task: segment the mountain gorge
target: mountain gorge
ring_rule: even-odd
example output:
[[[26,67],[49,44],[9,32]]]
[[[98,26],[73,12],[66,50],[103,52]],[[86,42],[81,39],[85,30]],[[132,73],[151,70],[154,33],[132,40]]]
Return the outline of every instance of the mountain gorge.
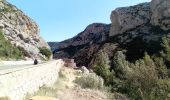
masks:
[[[40,53],[40,48],[46,47],[44,48],[49,48],[48,44],[45,42],[39,34],[39,28],[37,24],[30,18],[23,13],[23,12],[13,5],[9,3],[5,0],[1,0],[0,3],[0,30],[3,35],[7,41],[9,41],[10,44],[15,47],[22,53],[23,57],[31,58],[35,58],[33,57],[37,56],[37,58],[42,58],[46,59],[45,56]],[[9,50],[4,50],[7,51],[11,51]],[[6,54],[9,55],[11,54]]]
[[[170,7],[168,4],[168,0],[161,1],[163,0],[152,0],[152,2],[146,3],[142,3],[134,6],[117,8],[113,12],[112,10],[111,16],[110,18],[112,23],[109,25],[99,23],[95,23],[88,26],[85,30],[74,37],[72,38],[58,43],[54,46],[52,46],[52,48],[56,48],[53,53],[54,53],[54,58],[70,58],[75,59],[76,62],[78,66],[85,66],[89,68],[93,66],[95,62],[95,58],[99,51],[101,51],[101,50],[105,52],[109,55],[109,59],[113,57],[115,52],[119,50],[127,50],[126,55],[128,60],[130,61],[134,61],[143,57],[144,52],[148,52],[150,54],[154,54],[160,52],[161,46],[160,47],[160,42],[162,38],[165,34],[168,35],[169,31],[169,12]],[[158,13],[161,12],[162,14]]]
[[[51,47],[56,49],[53,50],[54,58],[65,58],[74,59],[78,67],[83,68],[84,66],[88,69],[93,71],[104,79],[104,85],[110,87],[111,92],[115,93],[115,92],[119,93],[124,94],[131,100],[170,100],[170,36],[170,0],[153,0],[147,3],[143,3],[136,5],[128,7],[124,7],[118,8],[112,11],[110,19],[112,24],[108,24],[95,23],[88,26],[85,30],[74,37],[70,39],[60,42]],[[126,100],[125,98],[120,100]]]
[[[5,0],[0,0],[0,64],[1,62],[0,71],[0,100],[170,100],[170,0],[152,0],[149,2],[138,4],[133,6],[117,8],[111,12],[110,18],[111,22],[110,24],[98,23],[93,23],[89,25],[81,32],[69,39],[59,42],[50,42],[46,43],[40,35],[40,31],[38,25],[29,17],[16,7]],[[51,59],[51,50],[53,54],[53,59]],[[34,66],[32,60],[29,59],[34,59]],[[39,62],[40,59],[45,61]],[[65,14],[61,17],[65,18]],[[7,60],[13,60],[11,61],[5,61]]]

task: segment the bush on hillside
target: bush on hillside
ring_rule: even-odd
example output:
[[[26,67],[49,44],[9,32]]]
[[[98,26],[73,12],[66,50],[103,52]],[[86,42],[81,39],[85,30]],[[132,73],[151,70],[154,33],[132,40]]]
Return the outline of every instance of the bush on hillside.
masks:
[[[2,32],[0,30],[0,58],[5,59],[18,59],[23,57],[23,53],[16,47],[11,44],[10,41],[6,40]]]
[[[164,81],[167,80],[167,75],[166,68],[160,58],[154,58],[156,59],[154,60],[158,62],[153,62],[155,61],[146,53],[143,59],[138,60],[134,63],[131,63],[127,62],[123,55],[120,52],[116,54],[122,55],[122,57],[120,56],[115,56],[115,62],[119,62],[119,63],[114,64],[116,68],[115,69],[115,74],[117,75],[121,74],[121,78],[120,76],[116,76],[122,79],[121,80],[119,83],[116,83],[120,85],[115,85],[115,84],[112,85],[114,89],[117,86],[118,90],[116,90],[123,93],[127,93],[130,98],[131,96],[131,99],[138,100],[161,100],[157,98],[165,98],[165,100],[168,99],[168,92],[170,91],[170,87],[168,86],[167,85],[169,81]],[[118,61],[116,61],[116,57],[118,57],[117,60]],[[122,63],[123,62],[125,63]]]
[[[164,62],[163,58],[154,56],[153,59],[155,63],[156,69],[158,73],[158,77],[159,79],[163,79],[168,78],[168,70]]]
[[[164,62],[165,62],[167,67],[170,67],[170,39],[166,37],[163,37],[162,40],[162,44],[161,44],[163,48],[162,52],[161,53],[162,58],[163,56]]]
[[[104,84],[103,79],[103,78],[99,76],[94,73],[89,73],[91,74],[83,74],[82,77],[77,78],[75,81],[75,83],[77,83],[79,85],[83,88],[98,89],[102,89],[104,85],[103,82]]]
[[[150,57],[149,55],[145,54],[145,57],[143,59],[136,61],[136,63],[135,64],[131,66],[132,70],[131,73],[128,73],[127,81],[126,85],[127,83],[127,91],[129,91],[129,94],[132,98],[146,100],[151,100],[152,97],[153,99],[152,92],[153,90],[156,86],[158,79],[158,75],[155,67],[155,63],[153,61]]]
[[[116,73],[115,72],[116,77],[120,78],[121,79],[126,79],[127,77],[127,73],[132,70],[130,69],[129,64],[130,64],[127,60],[126,62],[126,58],[122,51],[117,51],[115,54],[115,55],[112,62],[112,67]]]
[[[52,54],[51,50],[45,47],[41,47],[43,48],[39,48],[41,54],[44,55],[49,59]]]
[[[105,52],[101,50],[101,52],[100,50],[96,58],[96,63],[94,67],[94,70],[96,74],[102,77],[105,81],[105,83],[106,85],[111,84],[112,80],[113,82],[114,76],[113,78],[114,74],[113,76],[114,72],[112,71],[110,71],[110,64],[109,66],[110,62],[108,56]]]

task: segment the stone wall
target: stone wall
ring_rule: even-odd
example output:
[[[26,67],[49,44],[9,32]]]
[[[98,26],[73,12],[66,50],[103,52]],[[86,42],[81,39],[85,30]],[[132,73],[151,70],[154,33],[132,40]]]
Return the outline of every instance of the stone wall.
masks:
[[[6,97],[6,96],[10,98],[10,100],[23,100],[24,97],[29,93],[33,93],[39,89],[39,87],[41,87],[44,85],[48,86],[52,86],[57,80],[58,79],[58,75],[60,67],[64,65],[64,64],[62,60],[59,60],[55,61],[51,61],[47,63],[42,64],[34,66],[34,65],[29,66],[20,68],[10,69],[9,69],[5,71],[0,71],[0,97]]]

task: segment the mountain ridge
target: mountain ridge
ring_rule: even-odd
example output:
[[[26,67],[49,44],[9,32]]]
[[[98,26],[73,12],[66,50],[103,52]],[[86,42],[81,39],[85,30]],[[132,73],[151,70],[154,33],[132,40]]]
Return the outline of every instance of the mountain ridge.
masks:
[[[60,42],[55,46],[56,50],[54,50],[54,58],[67,58],[74,59],[78,66],[85,66],[89,68],[93,68],[91,67],[95,65],[95,57],[98,53],[98,51],[103,50],[108,54],[111,59],[117,50],[123,50],[125,49],[129,52],[125,53],[127,54],[127,59],[131,60],[131,61],[139,59],[143,56],[144,52],[148,52],[150,54],[158,53],[161,47],[159,44],[162,38],[166,33],[167,35],[169,31],[161,27],[166,27],[167,25],[160,24],[160,26],[157,26],[159,25],[153,23],[153,21],[158,20],[157,18],[164,18],[160,15],[154,12],[154,11],[161,10],[165,8],[170,8],[170,6],[166,5],[165,3],[161,3],[160,7],[154,6],[159,4],[161,0],[152,0],[151,2],[143,3],[137,5],[126,7],[121,7],[116,9],[112,11],[110,19],[111,19],[111,25],[107,24],[102,24],[107,26],[107,28],[103,28],[102,32],[103,32],[103,34],[99,39],[95,40],[99,42],[94,42],[95,39],[89,39],[92,38],[88,35],[91,33],[85,30],[92,29],[91,32],[95,35],[93,36],[97,36],[102,33],[96,31],[97,30],[101,29],[97,27],[91,28],[87,26],[87,28],[83,31],[74,37],[70,39]],[[86,40],[90,40],[87,43],[80,39],[79,41],[74,40],[75,37],[81,37],[82,32],[88,33],[83,37],[86,37]],[[93,25],[96,26],[94,24],[90,24],[89,26]],[[158,19],[160,20],[164,20],[165,19]],[[131,57],[133,54],[134,58]],[[166,14],[167,17],[170,16]],[[102,42],[102,37],[103,35],[103,40]],[[100,26],[100,22],[98,25]]]

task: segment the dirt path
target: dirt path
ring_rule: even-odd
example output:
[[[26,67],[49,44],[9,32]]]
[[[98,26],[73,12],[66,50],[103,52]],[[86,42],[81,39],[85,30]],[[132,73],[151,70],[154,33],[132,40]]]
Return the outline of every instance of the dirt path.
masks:
[[[76,77],[80,77],[79,73],[81,73],[80,71],[69,68],[63,67],[61,70],[61,74],[65,75],[64,78],[65,76],[65,80],[63,80],[63,82],[65,89],[61,90],[60,92],[62,92],[58,95],[58,99],[61,100],[107,100],[107,96],[103,93],[99,91],[87,89],[83,89],[74,83],[74,79],[75,81]]]
[[[59,76],[60,76],[57,83],[51,88],[45,87],[34,95],[30,100],[108,100],[105,92],[102,92],[98,90],[84,89],[83,89],[78,85],[74,82],[74,80],[82,75],[82,72],[79,70],[75,70],[71,68],[63,67],[62,67],[60,71]],[[53,98],[50,97],[54,97],[55,98]],[[51,99],[50,99],[48,98],[52,98]]]

